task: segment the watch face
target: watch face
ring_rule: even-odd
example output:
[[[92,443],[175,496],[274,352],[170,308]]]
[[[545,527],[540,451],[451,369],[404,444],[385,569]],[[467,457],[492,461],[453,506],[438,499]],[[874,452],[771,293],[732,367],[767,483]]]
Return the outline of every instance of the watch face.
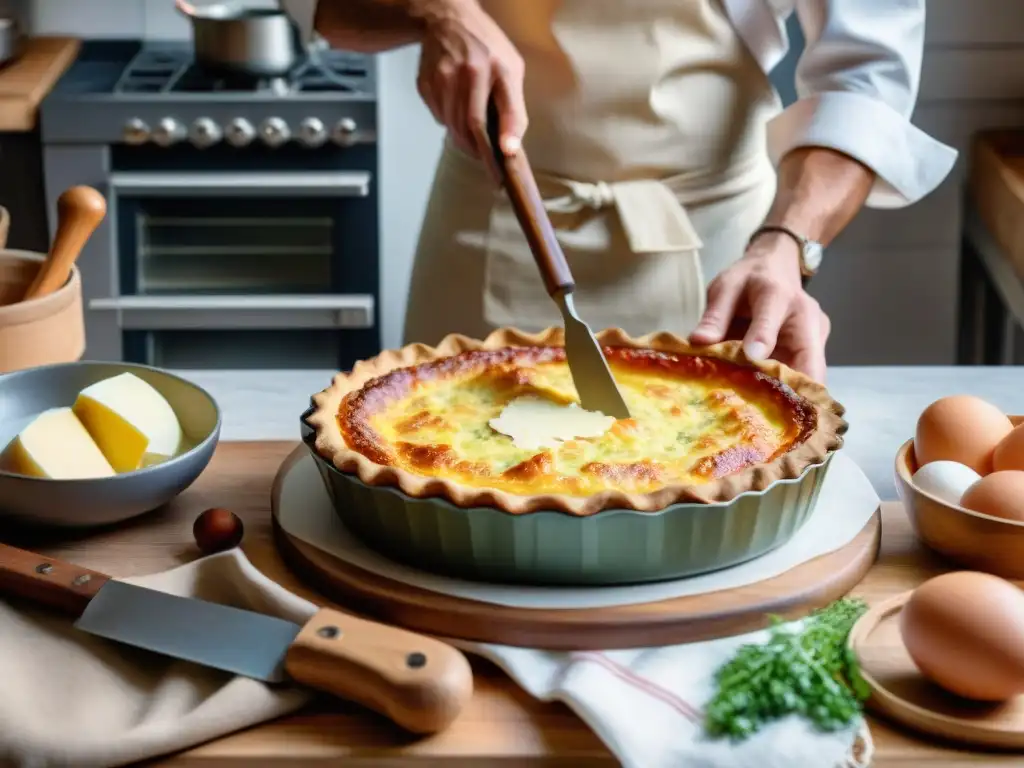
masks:
[[[807,241],[804,246],[803,251],[803,257],[806,269],[816,273],[819,268],[823,258],[823,248],[821,244],[813,241]]]

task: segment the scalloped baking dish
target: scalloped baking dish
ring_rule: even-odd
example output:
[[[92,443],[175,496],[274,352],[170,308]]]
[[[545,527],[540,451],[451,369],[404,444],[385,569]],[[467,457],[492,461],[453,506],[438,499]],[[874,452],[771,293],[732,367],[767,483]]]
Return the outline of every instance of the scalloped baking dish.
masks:
[[[611,508],[583,518],[552,510],[513,515],[491,507],[462,508],[440,498],[413,498],[392,487],[370,486],[323,459],[313,446],[315,431],[305,422],[313,407],[300,416],[301,439],[313,456],[340,520],[368,546],[399,562],[459,578],[507,584],[608,586],[678,579],[728,567],[759,557],[789,541],[810,517],[836,450],[829,453],[821,463],[810,465],[798,478],[779,480],[760,491],[748,491],[723,504],[679,503],[653,513]]]

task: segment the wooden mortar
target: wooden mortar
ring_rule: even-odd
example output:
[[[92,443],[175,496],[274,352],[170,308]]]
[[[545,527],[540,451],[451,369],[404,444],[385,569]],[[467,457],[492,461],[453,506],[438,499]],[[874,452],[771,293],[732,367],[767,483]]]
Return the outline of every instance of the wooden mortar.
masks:
[[[81,278],[77,267],[72,268],[70,278],[57,290],[37,299],[23,301],[22,297],[33,282],[46,257],[42,254],[15,250],[0,250],[0,374],[37,366],[81,360],[85,348],[85,336]]]

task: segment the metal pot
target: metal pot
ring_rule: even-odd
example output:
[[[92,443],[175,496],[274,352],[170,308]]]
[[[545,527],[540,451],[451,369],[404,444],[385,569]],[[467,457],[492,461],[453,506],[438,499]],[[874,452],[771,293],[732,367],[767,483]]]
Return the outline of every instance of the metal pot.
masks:
[[[306,58],[298,28],[286,12],[278,9],[245,8],[233,3],[193,6],[185,0],[176,0],[177,9],[191,20],[193,32],[193,44],[197,63],[205,69],[227,75],[267,78],[285,77]]]
[[[0,17],[0,66],[12,61],[19,55],[23,38],[18,23],[15,19],[8,17]]]

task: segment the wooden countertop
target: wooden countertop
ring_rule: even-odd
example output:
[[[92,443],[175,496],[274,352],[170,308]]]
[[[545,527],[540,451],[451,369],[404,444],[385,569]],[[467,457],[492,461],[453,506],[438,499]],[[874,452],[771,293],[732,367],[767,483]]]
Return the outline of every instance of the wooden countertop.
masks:
[[[975,210],[1003,254],[1012,265],[1020,278],[1024,281],[1024,129],[984,131],[976,136],[970,152],[968,186]]]
[[[81,44],[77,39],[57,37],[38,37],[26,39],[19,58],[0,69],[0,132],[32,131],[36,125],[39,104],[74,60]]]
[[[448,731],[430,738],[414,739],[379,717],[350,704],[331,703],[211,742],[157,763],[169,766],[293,766],[338,765],[383,768],[466,768],[470,766],[562,766],[584,768],[617,764],[601,743],[566,706],[535,701],[495,667],[475,659],[476,691],[471,705]],[[270,485],[279,465],[296,445],[293,441],[254,443],[222,443],[203,477],[166,509],[110,531],[59,540],[51,534],[4,536],[12,543],[118,576],[136,575],[170,568],[197,555],[190,530],[195,516],[211,506],[228,506],[243,518],[246,527],[244,551],[256,566],[291,590],[312,600],[319,600],[290,574],[278,557],[272,543],[269,516]],[[883,505],[883,543],[879,561],[854,592],[873,602],[912,587],[950,567],[921,547],[910,528],[900,504],[890,502]],[[956,768],[1021,765],[1021,756],[969,752],[942,746],[871,718],[870,725],[876,747],[875,768]]]

